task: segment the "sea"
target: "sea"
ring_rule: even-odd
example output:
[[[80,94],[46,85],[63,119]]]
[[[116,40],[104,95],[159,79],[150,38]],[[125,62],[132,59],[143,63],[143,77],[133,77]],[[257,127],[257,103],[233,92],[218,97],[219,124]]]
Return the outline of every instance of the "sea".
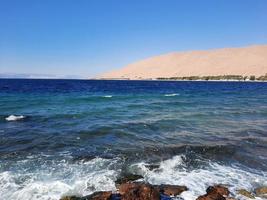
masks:
[[[249,82],[159,81],[78,80],[56,80],[0,79],[0,200],[57,200],[66,195],[84,196],[97,191],[116,191],[115,182],[118,178],[132,174],[144,176],[141,180],[154,184],[164,184],[185,185],[190,189],[179,196],[185,200],[192,200],[205,193],[207,187],[216,184],[225,184],[230,190],[232,195],[238,197],[237,189],[245,189],[252,192],[256,187],[267,186],[267,83]]]

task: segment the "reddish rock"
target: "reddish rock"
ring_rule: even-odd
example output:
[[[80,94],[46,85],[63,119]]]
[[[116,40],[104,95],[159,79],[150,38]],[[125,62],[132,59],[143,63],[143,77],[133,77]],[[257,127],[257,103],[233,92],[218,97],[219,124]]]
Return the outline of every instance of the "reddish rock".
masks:
[[[80,200],[80,198],[75,196],[66,196],[64,197],[63,197],[59,200]]]
[[[206,191],[207,193],[204,195],[197,198],[197,200],[226,200],[226,199],[230,192],[229,191],[227,188],[221,185],[216,185],[218,186],[212,186],[208,187]]]
[[[263,187],[261,187],[256,189],[255,191],[256,195],[261,196],[267,197],[267,186]]]
[[[68,196],[62,198],[59,200],[110,200],[111,198],[112,192],[108,191],[109,192],[103,191],[105,192],[96,192],[90,195],[84,197]]]
[[[214,192],[211,193],[207,194],[206,194],[197,198],[197,200],[225,200],[227,199],[218,193]]]
[[[185,186],[171,185],[161,185],[160,188],[160,192],[164,193],[165,194],[170,196],[172,195],[176,196],[182,193],[183,192],[188,190],[189,189]]]
[[[110,200],[112,193],[111,191],[106,191],[102,192],[96,192],[91,195],[87,196],[86,195],[86,199],[95,200]]]
[[[125,184],[121,184],[118,188],[121,195],[121,200],[159,200],[160,198],[160,193],[162,193],[166,195],[173,195],[175,196],[181,194],[182,192],[187,190],[187,187],[183,186],[169,185],[162,185],[158,186],[145,183],[123,183]]]
[[[112,192],[96,192],[90,195],[83,197],[79,197],[71,196],[62,198],[61,200],[106,200],[117,199],[117,198],[121,200],[160,200],[160,195],[164,195],[169,196],[173,195],[175,196],[187,190],[187,187],[183,186],[169,185],[152,185],[147,183],[141,182],[127,182],[129,183],[124,183],[118,186],[118,188],[119,194],[112,194]]]
[[[121,195],[121,200],[158,200],[160,199],[160,195],[159,188],[149,184],[141,183],[127,183],[120,185],[118,188]]]
[[[223,196],[228,196],[230,193],[228,189],[228,188],[225,187],[221,185],[217,185],[215,186],[211,187],[213,186],[207,188],[206,192],[209,193],[209,192],[213,192],[213,191],[218,193],[222,195]]]

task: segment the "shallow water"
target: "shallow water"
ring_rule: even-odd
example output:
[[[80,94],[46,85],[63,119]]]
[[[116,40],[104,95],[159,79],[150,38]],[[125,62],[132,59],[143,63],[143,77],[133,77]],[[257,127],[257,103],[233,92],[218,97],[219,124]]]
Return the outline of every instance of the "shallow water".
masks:
[[[244,188],[252,191],[255,187],[267,185],[267,84],[252,82],[184,82],[130,81],[40,80],[9,80],[1,79],[0,84],[0,199],[58,199],[62,196],[70,194],[81,195],[86,195],[98,190],[115,190],[114,180],[126,173],[133,173],[143,175],[145,180],[154,184],[164,183],[186,185],[190,190],[181,194],[185,200],[191,200],[204,193],[207,186],[220,183],[229,185],[231,192],[235,194],[236,189]]]

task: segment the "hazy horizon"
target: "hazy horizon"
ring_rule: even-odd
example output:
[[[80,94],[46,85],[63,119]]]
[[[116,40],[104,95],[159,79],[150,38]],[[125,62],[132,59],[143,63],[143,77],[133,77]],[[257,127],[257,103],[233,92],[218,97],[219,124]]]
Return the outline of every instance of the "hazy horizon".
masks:
[[[135,2],[116,0],[111,2],[101,1],[47,1],[43,2],[30,0],[21,2],[22,1],[0,1],[1,6],[0,11],[0,75],[6,74],[43,75],[57,77],[94,77],[99,74],[122,67],[128,64],[145,58],[170,52],[212,49],[230,47],[239,47],[262,44],[267,44],[267,29],[266,25],[267,17],[267,2],[263,0],[230,1],[216,2],[209,0],[199,2],[191,1],[133,1]]]

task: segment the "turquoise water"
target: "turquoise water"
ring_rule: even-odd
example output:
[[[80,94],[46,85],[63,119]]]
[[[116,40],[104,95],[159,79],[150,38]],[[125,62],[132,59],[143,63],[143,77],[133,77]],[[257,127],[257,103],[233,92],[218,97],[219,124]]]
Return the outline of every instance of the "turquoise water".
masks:
[[[58,199],[65,194],[85,195],[101,190],[115,190],[115,180],[124,174],[131,173],[143,175],[145,180],[154,184],[168,183],[185,185],[189,187],[189,191],[181,194],[184,199],[194,199],[205,192],[206,186],[218,183],[228,184],[234,195],[236,189],[244,188],[249,190],[267,184],[267,84],[255,82],[181,82],[136,81],[36,80],[15,80],[0,79],[0,199]]]

